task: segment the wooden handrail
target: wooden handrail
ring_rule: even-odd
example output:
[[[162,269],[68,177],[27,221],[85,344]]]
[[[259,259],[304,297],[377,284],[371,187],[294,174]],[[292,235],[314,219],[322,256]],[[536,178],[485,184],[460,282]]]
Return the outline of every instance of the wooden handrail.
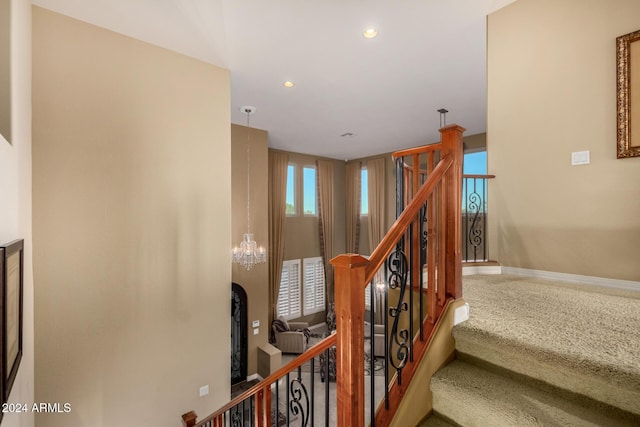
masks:
[[[383,238],[380,243],[374,250],[369,258],[369,263],[366,270],[365,279],[365,285],[370,282],[373,277],[393,249],[395,244],[405,231],[411,222],[414,221],[416,216],[422,207],[426,199],[433,191],[442,179],[444,175],[452,165],[454,160],[452,155],[447,155],[441,160],[422,186],[414,198],[397,219]]]
[[[292,372],[299,367],[313,358],[318,356],[329,348],[336,345],[336,334],[334,333],[313,346],[290,362],[285,365],[275,372],[255,385],[220,408],[215,412],[199,421],[196,425],[201,425],[220,417],[227,411],[233,408],[253,396],[257,396],[259,392],[270,389],[270,386],[288,373]],[[188,414],[196,415],[192,411],[183,415],[183,419]]]
[[[475,174],[463,174],[462,176],[463,180],[464,178],[477,179],[493,179],[497,176],[493,175],[489,175]]]
[[[364,290],[404,235],[410,242],[411,272],[404,271],[400,289],[410,289],[409,295],[413,298],[414,288],[422,293],[422,284],[409,283],[407,277],[414,281],[422,277],[421,266],[428,266],[428,317],[420,318],[421,329],[425,325],[427,338],[413,333],[413,320],[409,319],[409,331],[403,330],[395,337],[409,338],[410,344],[419,337],[420,343],[415,348],[417,357],[424,354],[434,328],[447,304],[454,299],[462,296],[460,236],[462,181],[462,133],[464,129],[457,125],[450,125],[441,129],[442,143],[418,147],[393,153],[393,157],[412,156],[413,169],[404,171],[402,182],[406,185],[402,195],[408,202],[403,211],[368,259],[356,254],[342,254],[331,260],[334,270],[336,324],[337,332],[318,343],[271,375],[196,424],[202,426],[210,421],[213,426],[221,426],[226,413],[254,396],[254,421],[257,426],[271,426],[271,385],[331,347],[336,346],[336,413],[338,427],[364,427],[364,315],[365,311]],[[395,400],[401,399],[415,371],[418,360],[412,360],[407,364],[395,366],[398,382],[393,383]],[[428,219],[429,233],[437,233],[437,239],[429,238],[428,264],[420,259],[420,236],[418,228],[424,223],[420,213],[428,199]],[[427,153],[426,181],[420,185],[421,175],[425,175],[420,168],[420,155]],[[186,427],[194,426],[196,415],[191,412],[183,415]],[[409,304],[400,297],[395,312],[402,312]],[[392,419],[394,413],[388,412],[377,419]],[[441,158],[434,167],[437,150]],[[409,234],[410,225],[419,223]],[[394,328],[397,329],[398,318],[396,314]],[[397,401],[389,406],[397,408]],[[390,353],[391,339],[388,343]]]
[[[430,337],[424,337],[424,324],[429,336],[438,322],[447,303],[462,296],[461,279],[461,249],[462,141],[463,127],[451,125],[441,129],[442,143],[395,152],[392,158],[411,157],[411,168],[403,161],[397,165],[403,169],[403,175],[397,177],[400,186],[397,192],[402,199],[401,204],[403,210],[368,260],[357,254],[344,254],[333,259],[338,331],[337,352],[337,402],[338,426],[363,427],[363,382],[362,372],[363,346],[364,290],[401,240],[409,246],[407,255],[401,250],[393,265],[400,269],[393,272],[394,289],[399,289],[397,306],[388,308],[387,315],[394,318],[392,329],[394,336],[387,341],[389,356],[386,363],[391,363],[391,357],[397,357],[395,364],[397,382],[391,383],[395,390],[387,396],[400,400],[412,379],[418,360],[408,356],[409,346],[418,351],[414,356],[424,354]],[[419,291],[421,302],[422,286],[418,279],[422,277],[421,242],[422,211],[428,199],[428,227],[436,226],[437,236],[429,239],[429,257],[428,316],[420,318],[420,334],[414,334],[413,319],[410,314],[408,329],[398,330],[399,315],[413,305],[414,292]],[[378,414],[375,419],[388,420],[380,424],[387,425],[392,418],[398,402],[391,402],[384,415]],[[421,185],[420,155],[427,153],[427,165],[426,181]],[[434,168],[436,150],[441,152],[440,160]],[[420,345],[407,344],[407,340],[420,339]],[[398,346],[397,354],[391,355],[393,342]],[[408,288],[409,301],[402,298]],[[436,246],[438,257],[434,257]]]
[[[437,151],[442,149],[442,143],[433,143],[435,144],[430,144],[394,152],[392,155],[392,157],[394,160],[398,158],[416,154],[429,153],[427,152]]]

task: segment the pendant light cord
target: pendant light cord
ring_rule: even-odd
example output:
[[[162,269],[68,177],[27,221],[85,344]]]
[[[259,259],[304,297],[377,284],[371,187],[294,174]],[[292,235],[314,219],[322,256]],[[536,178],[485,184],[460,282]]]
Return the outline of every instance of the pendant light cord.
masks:
[[[250,111],[247,110],[247,170],[247,233],[250,234]]]

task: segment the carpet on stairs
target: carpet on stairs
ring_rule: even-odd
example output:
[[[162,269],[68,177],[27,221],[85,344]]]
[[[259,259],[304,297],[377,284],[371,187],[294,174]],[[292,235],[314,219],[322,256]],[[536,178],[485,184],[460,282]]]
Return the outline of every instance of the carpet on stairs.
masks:
[[[640,292],[625,291],[515,276],[497,275],[464,276],[463,283],[464,300],[470,305],[470,319],[453,329],[458,359],[436,373],[431,382],[435,415],[431,422],[446,422],[465,426],[538,425],[563,426],[621,426],[640,425]]]
[[[640,415],[640,292],[622,291],[507,275],[466,276],[463,283],[464,297],[470,306],[470,319],[453,329],[457,352],[466,354],[523,375],[538,379],[558,387]]]

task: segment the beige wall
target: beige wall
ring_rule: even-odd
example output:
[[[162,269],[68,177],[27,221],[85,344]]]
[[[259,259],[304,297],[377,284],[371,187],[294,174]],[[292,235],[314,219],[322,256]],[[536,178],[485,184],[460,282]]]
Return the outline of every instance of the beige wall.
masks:
[[[268,159],[267,142],[268,136],[266,131],[252,128],[248,136],[246,126],[231,125],[232,187],[232,245],[238,246],[247,230],[247,144],[249,135],[251,168],[250,175],[250,230],[258,244],[268,248]],[[248,376],[257,373],[257,348],[268,342],[269,332],[268,315],[269,311],[268,298],[268,263],[256,265],[249,271],[237,264],[232,265],[232,281],[241,285],[247,293],[248,301],[247,305],[248,337]],[[260,321],[259,333],[255,336],[251,325],[254,320]]]
[[[40,402],[68,402],[73,406],[70,414],[41,414],[37,416],[38,426],[178,426],[181,414],[191,409],[204,416],[229,399],[230,353],[229,341],[231,261],[229,72],[213,66],[34,6],[33,11],[33,124],[34,272],[36,287],[36,400]],[[210,395],[198,398],[199,386],[210,385]]]
[[[10,403],[34,403],[34,299],[32,265],[32,250],[31,141],[31,5],[29,0],[11,0],[11,87],[13,95],[11,99],[12,119],[12,145],[8,144],[4,137],[0,135],[0,194],[2,198],[0,213],[0,243],[7,243],[16,239],[24,239],[23,338],[23,357],[9,399]],[[34,416],[30,413],[5,413],[2,422],[2,427],[26,427],[34,425]]]
[[[633,0],[602,1],[598,0],[520,0],[488,17],[488,126],[487,137],[489,172],[497,176],[490,186],[489,204],[491,234],[496,237],[490,243],[491,258],[507,266],[635,281],[640,280],[638,264],[638,243],[640,239],[640,191],[640,158],[616,159],[616,84],[615,37],[640,29],[640,2]],[[570,166],[571,151],[590,150],[591,165]]]

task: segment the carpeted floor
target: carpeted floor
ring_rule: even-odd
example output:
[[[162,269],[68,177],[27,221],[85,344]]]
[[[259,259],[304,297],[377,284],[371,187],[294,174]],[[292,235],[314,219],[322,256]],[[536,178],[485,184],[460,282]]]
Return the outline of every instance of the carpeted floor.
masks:
[[[630,379],[640,380],[640,292],[636,293],[573,285],[559,282],[511,276],[471,276],[464,279],[464,297],[474,311],[482,312],[482,316],[472,316],[464,327],[491,331],[504,339],[517,341],[541,351],[561,357],[572,357],[587,369],[608,369],[629,374]]]
[[[571,390],[610,403],[622,396],[620,408],[639,413],[640,402],[636,397],[640,392],[640,292],[621,291],[513,276],[477,276],[465,276],[463,284],[463,297],[470,305],[471,318],[454,329],[458,351],[476,351],[485,352],[476,356],[526,375],[541,374],[543,380],[558,386],[570,385]],[[526,358],[519,361],[505,359],[525,354]],[[608,396],[604,394],[619,393],[621,396]]]

